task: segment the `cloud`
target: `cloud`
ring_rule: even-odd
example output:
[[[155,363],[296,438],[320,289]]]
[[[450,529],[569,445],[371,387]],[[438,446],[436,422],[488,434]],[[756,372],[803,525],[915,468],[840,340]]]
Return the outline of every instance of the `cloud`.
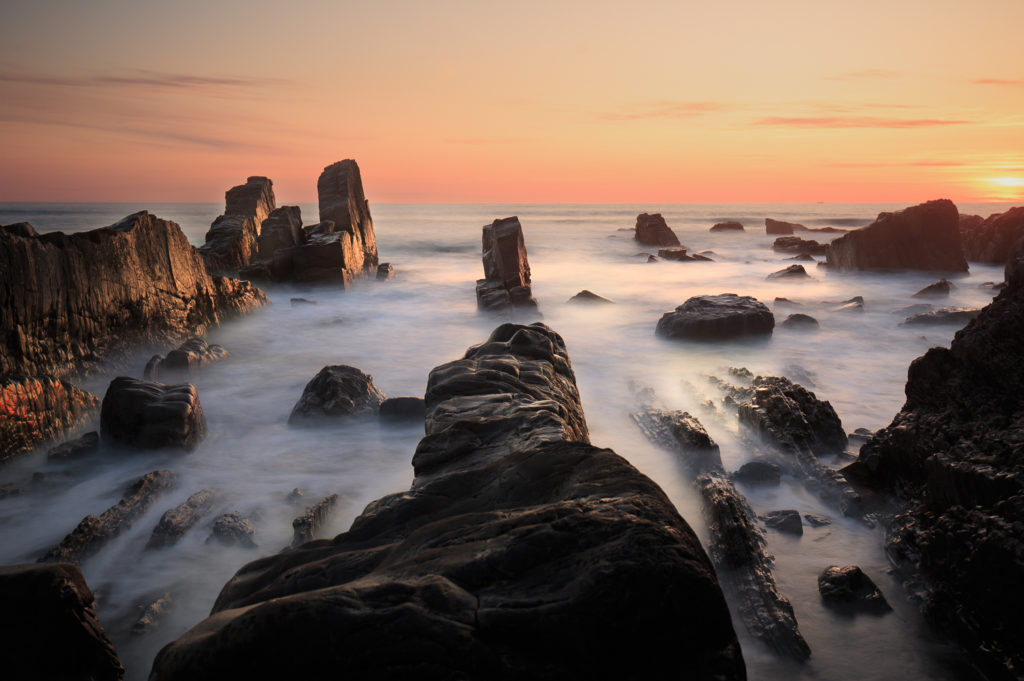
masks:
[[[171,73],[143,70],[132,70],[118,74],[69,76],[21,73],[7,70],[0,72],[0,82],[42,86],[73,87],[119,86],[136,87],[141,86],[176,90],[205,88],[250,88],[284,83],[279,80],[205,76]]]
[[[796,117],[773,116],[764,118],[754,121],[753,125],[783,127],[834,129],[863,128],[900,129],[959,125],[969,125],[973,122],[964,120],[887,118],[867,116]]]
[[[828,167],[843,168],[869,168],[892,167],[963,167],[970,164],[954,161],[943,161],[923,160],[921,161],[893,162],[838,162],[826,164]]]
[[[868,79],[885,79],[897,77],[898,72],[890,70],[880,69],[866,69],[863,70],[838,74],[824,77],[826,80],[845,81]]]
[[[726,104],[717,102],[697,101],[660,101],[637,106],[634,110],[615,112],[605,112],[598,115],[600,119],[610,121],[623,121],[657,119],[682,119],[725,110],[731,107]]]
[[[1024,80],[1013,79],[978,78],[980,79],[974,79],[970,81],[972,84],[985,85],[1008,86],[1015,87],[1024,86]]]

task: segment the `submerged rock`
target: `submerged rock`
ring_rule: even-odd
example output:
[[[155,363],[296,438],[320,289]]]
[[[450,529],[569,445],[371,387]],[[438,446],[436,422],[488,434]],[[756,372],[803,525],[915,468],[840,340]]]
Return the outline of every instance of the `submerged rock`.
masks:
[[[801,224],[775,220],[771,218],[765,218],[765,222],[766,234],[773,235],[789,235],[793,234],[795,230],[806,230],[806,228]]]
[[[0,566],[0,600],[3,604],[4,616],[0,622],[0,638],[3,642],[2,662],[4,678],[12,681],[54,679],[65,681],[121,681],[125,671],[109,638],[98,620],[94,606],[94,597],[78,567],[67,563],[31,564]]]
[[[389,263],[382,263],[378,265],[376,276],[376,279],[380,281],[388,281],[394,277],[395,273],[394,267]]]
[[[926,325],[949,324],[962,325],[977,317],[982,311],[978,309],[951,307],[942,307],[914,314],[906,318],[900,325]]]
[[[947,297],[954,286],[951,282],[944,278],[925,287],[913,295],[913,297]]]
[[[660,213],[650,214],[642,213],[637,216],[634,238],[637,242],[645,245],[665,247],[680,246],[680,242],[675,234],[668,226]]]
[[[537,304],[532,295],[530,271],[522,228],[517,217],[494,220],[492,224],[483,227],[482,237],[484,278],[476,282],[477,307],[482,310],[501,312],[517,308],[536,309]]]
[[[615,302],[588,290],[582,290],[567,301],[568,303],[577,304],[611,304]]]
[[[341,669],[354,678],[460,679],[465,678],[660,678],[677,675],[680,658],[695,678],[743,679],[746,675],[730,616],[709,562],[696,537],[661,490],[618,455],[589,445],[572,371],[561,337],[543,326],[503,325],[462,358],[431,371],[427,392],[427,434],[416,451],[413,488],[371,503],[348,531],[329,541],[314,541],[246,565],[221,591],[210,617],[159,652],[151,674],[162,681],[218,679],[244,674],[311,679],[326,669]]]
[[[217,493],[214,489],[207,488],[192,494],[185,502],[174,508],[167,510],[162,516],[154,529],[146,546],[147,549],[158,548],[174,545],[193,527],[212,510]]]
[[[803,534],[803,526],[799,512],[795,510],[781,510],[768,512],[765,516],[764,520],[767,526],[780,532],[799,536]]]
[[[103,399],[101,411],[101,435],[105,441],[124,446],[145,449],[167,447],[178,447],[192,451],[206,435],[206,421],[196,388],[191,384],[169,385],[121,376],[112,380]]]
[[[91,417],[100,406],[100,399],[64,381],[52,377],[4,376],[0,378],[0,462],[32,449],[40,443],[62,436]]]
[[[709,231],[714,232],[722,232],[745,231],[743,226],[740,222],[734,221],[724,221],[726,222],[717,223],[711,227]]]
[[[799,313],[792,313],[782,322],[781,326],[787,328],[805,330],[810,330],[819,328],[819,323],[815,318],[805,314]]]
[[[825,255],[828,244],[822,244],[815,240],[805,240],[799,237],[793,236],[785,236],[776,238],[771,248],[776,251],[801,254],[820,255]]]
[[[795,264],[770,274],[766,277],[768,280],[779,279],[805,279],[810,277],[802,265]]]
[[[958,210],[951,201],[943,199],[925,203],[893,213],[881,213],[872,224],[849,233],[831,242],[826,253],[827,266],[843,269],[902,269],[965,272],[969,269],[964,256],[958,225]]]
[[[142,612],[133,625],[131,631],[133,635],[145,635],[159,628],[160,620],[166,613],[173,603],[170,592],[164,594],[142,607]]]
[[[770,335],[774,327],[774,317],[768,307],[752,297],[728,293],[717,295],[692,297],[673,311],[664,314],[657,324],[656,333],[661,336],[686,339],[721,339],[749,335]]]
[[[249,263],[256,251],[260,225],[265,221],[276,206],[271,180],[265,177],[254,176],[247,179],[246,184],[233,187],[225,193],[226,206],[224,214],[215,219],[206,235],[204,244],[199,250],[210,272],[234,273]]]
[[[100,440],[98,432],[94,431],[90,431],[76,439],[68,441],[56,447],[49,449],[47,457],[49,461],[57,461],[78,459],[86,457],[98,452]]]
[[[343,365],[331,365],[323,368],[305,387],[302,395],[294,407],[289,418],[289,425],[308,425],[350,416],[369,416],[377,413],[385,399],[385,395],[373,383],[371,376],[354,367]]]
[[[848,565],[843,567],[831,566],[825,569],[818,578],[818,588],[824,602],[831,606],[841,605],[852,606],[865,611],[889,611],[891,608],[881,592],[871,579],[857,565]]]
[[[687,249],[680,247],[658,249],[658,256],[663,259],[684,262],[697,260],[696,256],[691,256],[687,254]]]

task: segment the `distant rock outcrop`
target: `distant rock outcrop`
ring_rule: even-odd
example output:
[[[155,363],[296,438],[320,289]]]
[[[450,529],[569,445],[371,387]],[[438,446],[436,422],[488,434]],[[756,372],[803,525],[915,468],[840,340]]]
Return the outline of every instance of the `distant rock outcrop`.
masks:
[[[1006,264],[1013,245],[1024,236],[1024,207],[1015,207],[1003,213],[994,214],[983,220],[977,216],[961,216],[959,227],[965,256],[968,261],[996,264]]]
[[[271,180],[265,177],[248,177],[246,184],[233,187],[226,192],[225,213],[215,219],[206,235],[205,243],[199,250],[210,272],[234,274],[250,262],[257,248],[257,240],[260,226],[275,208],[275,200]]]
[[[643,213],[638,215],[635,227],[634,239],[638,242],[645,245],[665,247],[680,246],[680,241],[669,227],[660,213],[651,214]]]
[[[686,339],[719,339],[749,335],[770,335],[775,325],[774,317],[768,307],[753,297],[728,294],[692,297],[673,311],[665,313],[657,324],[656,333],[661,336]]]
[[[717,223],[711,227],[709,231],[714,232],[722,232],[745,231],[742,223],[735,221],[724,221],[726,222]]]
[[[660,489],[617,454],[590,445],[572,370],[561,338],[547,327],[505,324],[461,359],[436,368],[428,379],[426,432],[414,459],[415,477],[411,489],[371,503],[348,531],[330,540],[313,541],[244,566],[220,593],[210,617],[158,653],[151,679],[200,681],[242,676],[313,678],[332,668],[354,678],[482,679],[665,678],[677,676],[681,660],[689,677],[727,681],[745,678],[744,664],[727,607],[710,563],[697,538]]]
[[[802,255],[825,255],[827,250],[828,244],[822,244],[815,240],[807,240],[794,236],[777,237],[772,246],[773,250],[781,252],[794,253]]]
[[[766,234],[773,235],[789,235],[793,234],[795,230],[805,230],[806,228],[800,224],[776,220],[769,218],[765,218]]]
[[[100,407],[100,400],[89,393],[79,389],[67,382],[48,376],[41,377],[5,376],[0,379],[0,463],[21,452],[28,451],[40,443],[61,436],[87,420]]]
[[[485,278],[476,282],[478,309],[490,311],[508,311],[514,308],[536,309],[537,303],[532,296],[531,275],[522,228],[517,217],[494,220],[492,224],[483,227],[482,236],[483,263]]]
[[[964,254],[959,230],[958,210],[950,200],[940,199],[915,206],[893,213],[881,213],[873,224],[848,233],[830,243],[826,252],[826,265],[841,269],[882,269],[893,270],[906,269],[957,272],[965,272],[969,269]]]

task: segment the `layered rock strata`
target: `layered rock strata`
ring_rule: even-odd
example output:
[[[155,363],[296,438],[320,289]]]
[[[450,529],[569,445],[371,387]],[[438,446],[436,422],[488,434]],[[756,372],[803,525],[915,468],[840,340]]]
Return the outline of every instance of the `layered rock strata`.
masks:
[[[512,217],[496,220],[482,229],[482,256],[485,278],[476,282],[478,309],[497,312],[509,311],[516,307],[534,311],[538,305],[532,296],[531,275],[522,228],[517,217]]]
[[[611,451],[590,446],[571,366],[562,339],[547,327],[506,324],[461,359],[434,369],[428,382],[426,433],[414,457],[415,476],[412,489],[372,502],[346,533],[264,558],[246,566],[224,587],[209,618],[158,653],[151,676],[154,681],[218,679],[247,674],[312,678],[328,670],[344,669],[346,674],[365,679],[493,679],[676,678],[681,659],[693,678],[744,679],[744,668],[730,618],[710,564],[696,537],[656,485]]]
[[[100,406],[100,400],[89,393],[79,389],[65,381],[50,377],[5,376],[0,379],[0,463],[21,452],[29,451],[41,442],[59,437],[89,419]]]
[[[199,249],[210,272],[235,273],[250,262],[257,249],[257,243],[260,227],[275,208],[275,199],[271,179],[255,176],[247,178],[246,184],[230,188],[225,195],[225,212],[214,221],[206,235],[204,245]]]

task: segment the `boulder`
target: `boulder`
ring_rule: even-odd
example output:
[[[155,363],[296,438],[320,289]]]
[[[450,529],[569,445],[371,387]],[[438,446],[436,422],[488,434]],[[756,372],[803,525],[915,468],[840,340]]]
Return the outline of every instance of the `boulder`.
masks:
[[[372,377],[356,368],[345,365],[330,365],[325,367],[306,385],[300,398],[294,407],[289,418],[289,424],[293,426],[323,424],[344,417],[357,416],[371,416],[377,414],[386,396],[373,384]]]
[[[522,228],[516,216],[503,219],[496,219],[492,224],[484,226],[482,232],[482,255],[485,278],[476,282],[477,301],[479,310],[503,312],[516,308],[536,310],[537,304],[532,295],[530,271]]]
[[[693,478],[707,470],[722,470],[722,465],[719,446],[710,436],[697,418],[684,411],[660,409],[649,407],[641,411],[632,413],[631,418],[644,432],[650,440],[666,448],[681,453],[684,465],[690,467]]]
[[[658,250],[658,256],[663,259],[685,262],[686,261],[694,261],[698,258],[687,254],[687,249],[680,247],[675,247],[671,248],[663,248]]]
[[[159,548],[174,545],[193,527],[212,510],[217,494],[215,489],[206,488],[191,495],[185,502],[165,512],[162,516],[154,529],[146,546],[147,549]]]
[[[795,510],[779,510],[766,513],[764,519],[766,526],[782,533],[800,536],[803,534],[803,526],[800,514]]]
[[[211,345],[201,338],[191,338],[174,350],[168,352],[166,356],[156,355],[151,358],[145,367],[144,376],[148,381],[156,381],[165,375],[176,377],[187,374],[204,366],[226,358],[229,354],[227,350],[221,346],[215,344]]]
[[[30,451],[40,443],[62,436],[92,417],[101,404],[99,399],[65,381],[51,377],[3,376],[0,380],[0,463],[20,453]]]
[[[665,313],[655,328],[658,335],[670,338],[689,339],[719,339],[751,335],[771,335],[775,322],[774,317],[768,307],[752,297],[728,293],[717,295],[697,296],[691,298],[671,312]]]
[[[851,606],[868,611],[889,611],[891,608],[881,592],[871,579],[857,565],[829,566],[818,576],[818,587],[823,601],[829,606]]]
[[[306,239],[302,228],[301,209],[297,206],[282,206],[271,211],[261,224],[256,255],[257,260],[272,260],[277,252],[302,245]]]
[[[925,287],[913,295],[913,297],[948,297],[950,290],[956,286],[944,278]]]
[[[377,267],[376,279],[382,281],[387,281],[393,278],[395,274],[394,267],[389,263],[382,263]]]
[[[959,229],[963,244],[964,255],[968,261],[1004,265],[1008,260],[1012,246],[1024,236],[1024,207],[1014,207],[1003,213],[994,214],[983,220],[978,216],[960,216]]]
[[[947,307],[943,307],[917,313],[906,318],[900,325],[922,326],[929,325],[952,324],[962,326],[979,315],[982,310],[969,308]]]
[[[121,376],[111,381],[102,402],[101,415],[101,435],[104,441],[122,446],[144,449],[171,447],[192,451],[206,435],[206,421],[196,388],[191,384],[168,385]]]
[[[711,227],[709,231],[714,232],[722,232],[745,231],[743,226],[740,222],[734,221],[727,221],[723,222],[717,223]]]
[[[109,227],[67,235],[57,232],[30,237],[0,231],[0,355],[0,376],[18,375],[63,377],[98,367],[103,362],[137,344],[179,342],[185,336],[199,334],[224,319],[266,303],[264,294],[247,282],[209,275],[198,252],[191,246],[178,225],[140,211]]]
[[[968,268],[964,255],[958,225],[958,210],[951,201],[943,199],[928,202],[893,213],[881,213],[872,224],[848,233],[829,243],[826,254],[826,265],[840,269],[926,270],[933,271],[966,272]]]
[[[806,279],[810,277],[802,265],[795,264],[770,274],[765,278],[769,280],[778,279]]]
[[[775,486],[780,484],[781,479],[782,469],[779,465],[769,461],[761,460],[754,460],[745,463],[736,471],[732,474],[732,478],[737,481],[750,485],[762,485]]]
[[[417,397],[397,397],[385,399],[380,406],[379,417],[384,420],[395,421],[423,421],[425,417],[425,402],[423,398]]]
[[[816,255],[825,255],[828,244],[822,244],[815,240],[805,240],[799,237],[793,236],[778,237],[773,243],[772,249],[776,251],[790,253]]]
[[[159,652],[151,676],[162,681],[220,679],[242,675],[314,679],[325,670],[340,669],[353,678],[665,678],[677,675],[680,658],[694,678],[743,679],[746,673],[729,614],[711,566],[696,537],[660,489],[618,455],[590,445],[570,363],[561,338],[545,326],[501,325],[484,344],[471,348],[463,358],[436,368],[428,380],[426,433],[414,457],[415,476],[410,490],[371,503],[347,531],[331,540],[314,541],[246,565],[220,592],[210,617]]]
[[[292,524],[293,528],[293,537],[292,546],[296,547],[311,541],[320,535],[330,513],[336,505],[338,500],[338,494],[331,494],[316,504],[307,508],[304,514],[294,519]]]
[[[568,303],[575,304],[591,305],[594,304],[613,304],[614,301],[587,290],[582,290],[567,301]]]
[[[49,449],[47,457],[49,461],[55,461],[72,460],[86,457],[98,452],[100,440],[98,432],[94,431],[90,431],[76,439],[68,441],[56,447]]]
[[[800,224],[776,220],[769,218],[765,218],[765,222],[766,234],[773,235],[789,235],[793,234],[795,230],[806,230],[806,227]]]
[[[211,533],[206,540],[206,544],[214,543],[229,547],[238,547],[250,549],[259,548],[254,540],[255,530],[253,523],[250,519],[237,512],[224,514],[216,518],[211,529]]]
[[[792,313],[780,325],[786,328],[802,330],[809,330],[819,328],[819,322],[812,316],[800,313]]]
[[[650,214],[642,213],[637,216],[634,238],[637,242],[646,245],[664,247],[681,246],[680,242],[674,233],[668,226],[660,213]]]
[[[13,681],[52,679],[66,681],[121,681],[125,671],[109,638],[98,620],[94,605],[94,597],[78,567],[68,563],[28,564],[0,566],[0,600],[3,604],[4,616],[0,622],[0,638],[3,642],[0,658],[4,678]]]
[[[65,536],[63,540],[40,558],[38,562],[70,562],[78,564],[96,553],[114,538],[130,528],[136,519],[148,510],[162,493],[173,487],[177,479],[177,474],[167,470],[158,470],[148,473],[134,482],[125,489],[123,498],[116,504],[97,516],[93,515],[86,516],[71,533]]]
[[[225,193],[225,212],[214,221],[206,235],[204,244],[199,250],[210,272],[225,273],[235,273],[250,262],[256,252],[260,226],[275,208],[275,200],[271,179],[255,176],[247,179],[246,184],[233,187]]]
[[[366,272],[376,272],[378,265],[378,254],[372,220],[368,204],[364,194],[359,168],[355,160],[347,159],[325,167],[318,179],[317,185],[319,205],[319,218],[322,223],[329,221],[333,223],[332,231],[347,233],[351,237],[343,242],[345,247],[340,267],[354,277]]]

